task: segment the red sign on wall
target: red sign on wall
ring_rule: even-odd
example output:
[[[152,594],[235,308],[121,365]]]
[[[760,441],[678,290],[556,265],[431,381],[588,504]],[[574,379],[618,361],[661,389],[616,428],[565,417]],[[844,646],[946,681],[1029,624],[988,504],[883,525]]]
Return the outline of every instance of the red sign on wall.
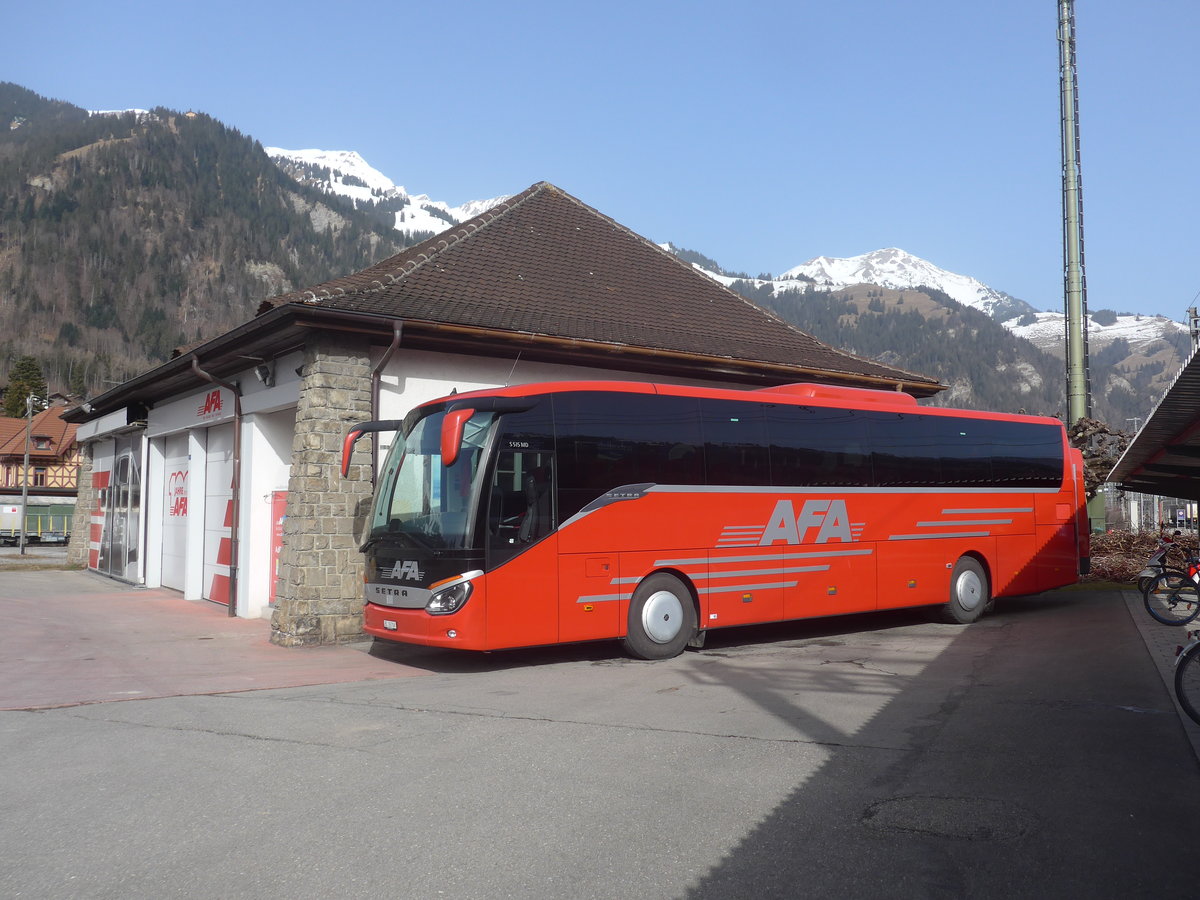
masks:
[[[276,587],[279,574],[279,562],[283,539],[283,525],[286,518],[287,491],[274,491],[272,495],[272,525],[269,600],[270,605],[275,605],[276,599]]]

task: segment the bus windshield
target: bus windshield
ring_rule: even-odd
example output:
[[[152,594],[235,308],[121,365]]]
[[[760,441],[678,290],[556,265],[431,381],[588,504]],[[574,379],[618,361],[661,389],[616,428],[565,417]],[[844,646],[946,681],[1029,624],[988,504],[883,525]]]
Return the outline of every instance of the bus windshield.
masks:
[[[441,433],[445,410],[439,410],[419,419],[408,428],[403,440],[393,444],[388,453],[374,505],[370,538],[394,536],[406,539],[414,546],[429,549],[462,549],[469,546],[475,514],[472,499],[481,495],[474,485],[480,474],[484,448],[495,416],[490,412],[478,412],[466,423],[458,458],[450,468],[441,463]]]

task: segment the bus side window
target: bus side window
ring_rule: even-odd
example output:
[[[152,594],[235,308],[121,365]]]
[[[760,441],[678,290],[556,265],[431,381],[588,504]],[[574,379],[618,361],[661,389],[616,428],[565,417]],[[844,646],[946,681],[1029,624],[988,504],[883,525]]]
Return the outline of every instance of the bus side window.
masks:
[[[770,451],[762,405],[741,401],[711,400],[702,403],[707,483],[711,485],[770,485]]]
[[[699,401],[693,398],[634,393],[564,393],[554,397],[558,469],[558,521],[564,521],[609,490],[625,485],[642,483],[698,485],[704,483],[704,460]]]
[[[873,481],[871,456],[868,452],[866,422],[856,410],[831,408],[773,405],[766,408],[770,441],[770,463],[773,485],[780,486],[872,485]]]
[[[553,455],[546,451],[532,450],[503,450],[498,454],[489,493],[488,528],[487,538],[489,566],[495,566],[513,557],[525,547],[550,534],[555,527],[553,486],[554,482]]]

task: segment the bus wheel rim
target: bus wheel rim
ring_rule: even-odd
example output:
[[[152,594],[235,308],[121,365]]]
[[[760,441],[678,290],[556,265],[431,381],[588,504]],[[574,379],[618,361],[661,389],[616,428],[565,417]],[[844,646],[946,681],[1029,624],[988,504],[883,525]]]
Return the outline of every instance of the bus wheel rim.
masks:
[[[667,644],[678,635],[683,625],[683,609],[680,599],[671,591],[659,590],[650,595],[643,606],[641,619],[644,630],[649,638],[659,644]]]
[[[983,596],[983,588],[981,580],[976,572],[969,570],[961,573],[956,581],[956,597],[960,605],[966,610],[973,610],[981,603]]]

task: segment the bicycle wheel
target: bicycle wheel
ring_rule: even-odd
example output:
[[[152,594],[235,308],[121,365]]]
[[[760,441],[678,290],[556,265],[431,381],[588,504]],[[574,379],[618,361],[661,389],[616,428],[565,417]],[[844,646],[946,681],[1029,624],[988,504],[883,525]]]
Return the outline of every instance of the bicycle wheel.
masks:
[[[1195,583],[1185,575],[1168,571],[1156,577],[1144,595],[1145,607],[1152,617],[1163,624],[1175,626],[1185,625],[1200,615],[1200,594]]]
[[[1182,570],[1172,567],[1165,567],[1153,575],[1139,576],[1138,581],[1138,590],[1144,594],[1148,591],[1156,576],[1169,573],[1177,575],[1182,578],[1187,578],[1186,573]]]
[[[1176,663],[1174,680],[1176,697],[1181,707],[1192,720],[1200,724],[1200,673],[1200,642],[1194,642],[1185,650]]]

